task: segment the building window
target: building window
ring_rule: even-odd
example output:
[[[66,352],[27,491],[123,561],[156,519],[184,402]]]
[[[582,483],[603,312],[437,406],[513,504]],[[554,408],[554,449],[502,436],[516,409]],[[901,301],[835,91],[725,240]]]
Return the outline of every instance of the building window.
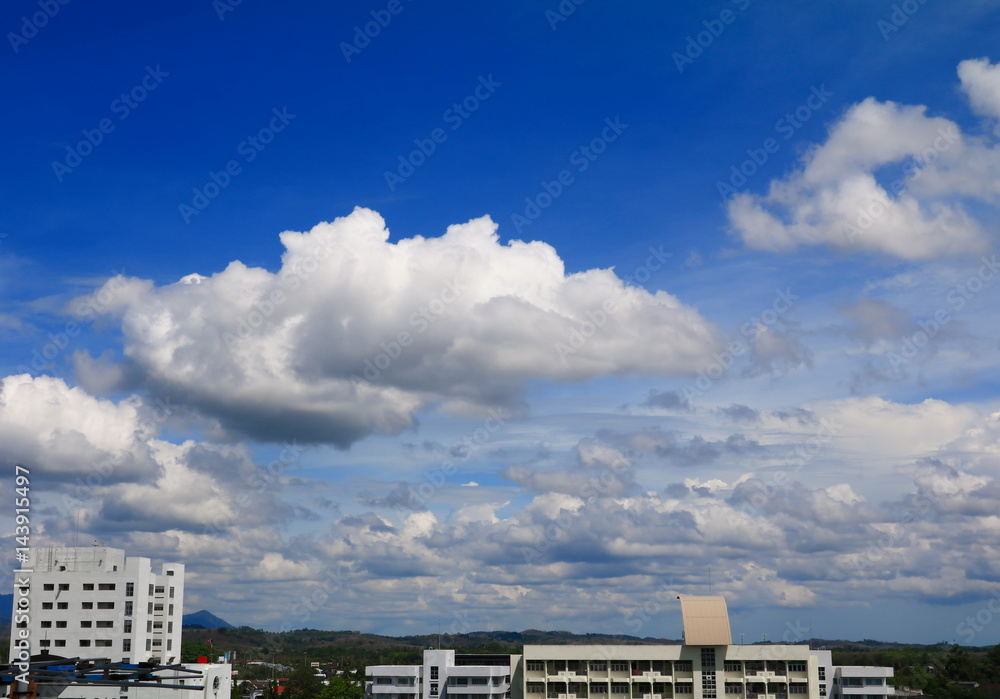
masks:
[[[526,684],[526,692],[529,694],[540,694],[544,693],[544,683],[536,682],[531,682]]]
[[[55,607],[59,610],[64,610],[68,609],[68,602],[58,602]]]
[[[703,647],[701,650],[701,662],[702,670],[715,670],[716,666],[715,652],[715,648],[707,647]]]
[[[590,670],[593,672],[607,672],[607,665],[606,661],[590,661]]]
[[[147,633],[151,633],[152,631],[152,620],[147,620]]]
[[[148,614],[152,614],[153,612],[153,604],[152,602],[148,602],[148,606],[147,611]]]
[[[97,602],[97,609],[104,610],[114,609],[116,603],[112,602]]]
[[[123,633],[132,633],[132,619],[128,619],[123,622]]]
[[[166,648],[168,651],[172,650],[172,639],[167,639]]]
[[[95,623],[97,628],[106,628],[108,629],[113,628],[113,621],[103,621],[99,620]]]
[[[803,662],[788,662],[788,672],[806,672],[807,664]]]
[[[161,630],[163,627],[163,622],[161,621],[154,621],[153,624],[152,628],[155,630]]]
[[[172,633],[173,629],[173,622],[169,621],[167,625],[167,634]]]
[[[56,628],[67,628],[67,621],[63,620],[57,620],[55,624]]]
[[[822,683],[819,687],[819,693],[821,697],[823,697],[827,696],[827,692],[826,685]]]
[[[154,590],[155,594],[161,595],[164,594],[165,590],[165,586],[156,586]]]
[[[163,604],[154,604],[153,609],[154,612],[160,612],[162,613],[164,606]]]
[[[808,694],[808,686],[799,684],[790,684],[789,687],[789,694]]]
[[[375,677],[375,685],[385,685],[392,684],[392,678],[388,677]]]
[[[173,576],[174,575],[174,571],[173,570],[169,570],[165,573],[169,576]]]
[[[435,680],[439,679],[439,666],[432,666],[430,669],[430,679]]]
[[[725,671],[730,672],[742,672],[742,663],[738,661],[726,661],[724,664]]]
[[[49,610],[53,609],[53,603],[51,602],[43,602],[42,605],[42,609],[45,610]]]
[[[92,626],[92,621],[88,620],[85,620],[80,622],[81,629],[82,628],[91,628]]]
[[[105,591],[112,591],[116,589],[116,583],[99,583],[98,586],[98,590]]]
[[[122,648],[123,652],[130,652],[131,648],[131,639],[124,639],[122,643]]]
[[[543,661],[532,660],[534,661],[526,661],[526,670],[529,672],[540,672],[545,670]]]
[[[43,584],[43,591],[54,591],[55,587],[54,584],[48,583],[50,584]]]
[[[94,608],[93,602],[83,602],[82,605],[82,609],[89,610]]]
[[[79,645],[82,647],[90,647],[91,645],[91,640],[87,639],[83,639],[79,641]]]
[[[52,626],[52,622],[50,621],[44,621],[40,622],[40,627],[43,628],[51,628]],[[20,624],[19,627],[21,627]]]
[[[95,641],[95,646],[102,647],[109,647],[112,645],[112,641],[109,639],[99,639]]]
[[[612,683],[611,688],[611,694],[629,694],[629,685],[624,683]],[[612,668],[614,665],[612,663]]]
[[[175,595],[175,589],[172,585],[169,589],[169,598],[173,599]]]
[[[126,601],[125,603],[124,612],[125,616],[132,616],[133,612],[133,601]]]
[[[437,696],[439,692],[439,686],[437,682],[432,682],[430,685],[430,696]]]
[[[677,661],[674,665],[674,669],[679,672],[692,672],[693,665],[691,661]]]
[[[40,640],[39,643],[40,647],[48,647],[51,645],[51,641],[47,640]]]
[[[172,604],[170,604],[168,608],[168,615],[173,616],[174,612],[174,605]]]
[[[596,684],[590,684],[590,690],[591,694],[607,694],[608,690],[607,684],[601,683]]]
[[[128,597],[134,596],[134,582],[127,582],[126,585],[125,595]]]
[[[675,686],[675,694],[693,694],[693,683],[676,683]]]
[[[148,595],[151,596],[154,594],[154,586],[153,584],[149,584],[148,589]]]
[[[93,583],[83,583],[82,588],[85,591],[92,591],[96,588],[95,587]]]
[[[864,678],[864,686],[882,686],[883,682],[882,678]]]
[[[67,591],[70,589],[70,585],[67,583],[60,583],[58,587],[59,591]]]
[[[152,644],[155,648],[156,647],[162,646],[162,639],[153,639]]]
[[[147,638],[146,641],[146,651],[150,651],[151,649],[151,643],[152,643],[151,639]]]
[[[730,683],[726,682],[725,685],[725,694],[743,694],[743,687],[741,683]]]

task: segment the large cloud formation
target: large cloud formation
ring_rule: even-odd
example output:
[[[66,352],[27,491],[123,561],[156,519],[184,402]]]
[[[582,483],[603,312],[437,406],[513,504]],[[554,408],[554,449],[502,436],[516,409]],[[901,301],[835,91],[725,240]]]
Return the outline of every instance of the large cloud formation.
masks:
[[[107,388],[107,376],[128,377],[154,394],[187,404],[229,431],[263,441],[289,439],[347,446],[374,431],[394,433],[413,426],[415,412],[432,403],[458,414],[480,414],[497,407],[517,407],[527,380],[582,381],[609,374],[675,375],[698,372],[717,345],[715,329],[695,311],[661,290],[653,293],[626,284],[609,269],[567,274],[554,248],[541,242],[498,242],[497,225],[486,217],[450,227],[439,239],[417,237],[390,243],[384,220],[375,212],[359,208],[349,215],[305,232],[283,232],[280,237],[286,250],[277,273],[235,262],[210,277],[193,274],[162,288],[144,280],[115,278],[79,305],[121,314],[127,364],[113,372],[86,356],[76,358],[80,377]]]
[[[804,245],[820,245],[879,253],[910,260],[926,260],[942,256],[985,252],[989,248],[991,224],[1000,187],[1000,155],[995,134],[964,135],[954,121],[928,116],[926,107],[901,105],[869,98],[850,108],[831,129],[827,141],[806,153],[800,169],[772,183],[765,197],[742,192],[728,202],[729,221],[735,233],[750,247],[771,251],[788,251]],[[976,112],[995,128],[1000,117],[1000,68],[983,59],[964,61],[957,67],[962,89]]]

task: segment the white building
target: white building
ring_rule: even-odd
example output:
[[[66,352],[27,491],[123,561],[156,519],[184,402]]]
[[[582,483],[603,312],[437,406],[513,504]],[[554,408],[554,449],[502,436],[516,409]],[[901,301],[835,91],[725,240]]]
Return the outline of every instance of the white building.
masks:
[[[366,695],[379,699],[443,699],[451,695],[457,699],[511,699],[511,666],[521,657],[516,655],[457,654],[454,650],[424,650],[422,665],[386,665],[366,667]]]
[[[15,575],[15,602],[26,596],[29,604],[24,614],[16,617],[11,636],[11,659],[24,648],[15,646],[20,640],[19,630],[26,628],[28,647],[32,656],[45,651],[65,657],[103,657],[113,661],[134,662],[153,660],[163,663],[178,662],[180,653],[184,590],[184,565],[176,563],[164,563],[159,573],[153,573],[149,558],[126,557],[123,550],[94,545],[89,547],[52,547],[31,549],[28,559],[21,568],[33,572]]]
[[[423,665],[366,667],[369,680],[366,693],[374,699],[443,699],[454,693],[453,699],[498,699],[492,678],[511,677],[511,699],[885,699],[894,693],[888,682],[894,671],[887,667],[833,667],[831,652],[793,644],[733,645],[725,600],[720,597],[681,596],[685,643],[669,645],[525,645],[522,656],[455,656],[453,651],[425,651]],[[479,657],[506,658],[506,666],[494,664],[486,682],[486,667],[477,676],[469,671]],[[452,662],[450,658],[463,658],[463,663]]]

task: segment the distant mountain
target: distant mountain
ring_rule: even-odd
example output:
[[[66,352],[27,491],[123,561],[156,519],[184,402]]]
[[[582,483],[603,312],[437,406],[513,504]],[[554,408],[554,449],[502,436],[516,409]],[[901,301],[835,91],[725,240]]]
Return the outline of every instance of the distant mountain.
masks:
[[[232,629],[237,628],[220,618],[205,610],[201,610],[197,612],[183,615],[182,624],[182,628],[207,629],[213,629],[217,628]]]

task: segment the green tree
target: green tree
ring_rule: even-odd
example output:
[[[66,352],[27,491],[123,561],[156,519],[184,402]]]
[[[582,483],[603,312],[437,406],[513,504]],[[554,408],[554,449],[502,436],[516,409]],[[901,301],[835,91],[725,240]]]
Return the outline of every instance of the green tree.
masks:
[[[202,656],[206,656],[212,659],[214,651],[210,643],[199,641],[193,641],[191,642],[182,642],[181,647],[180,663],[192,663],[196,662],[198,657]]]
[[[364,695],[363,688],[339,675],[335,675],[329,679],[329,685],[324,687],[320,693],[318,699],[361,699]]]
[[[316,699],[317,697],[324,688],[324,686],[311,667],[303,666],[293,671],[289,677],[283,696],[285,696],[289,699]]]

